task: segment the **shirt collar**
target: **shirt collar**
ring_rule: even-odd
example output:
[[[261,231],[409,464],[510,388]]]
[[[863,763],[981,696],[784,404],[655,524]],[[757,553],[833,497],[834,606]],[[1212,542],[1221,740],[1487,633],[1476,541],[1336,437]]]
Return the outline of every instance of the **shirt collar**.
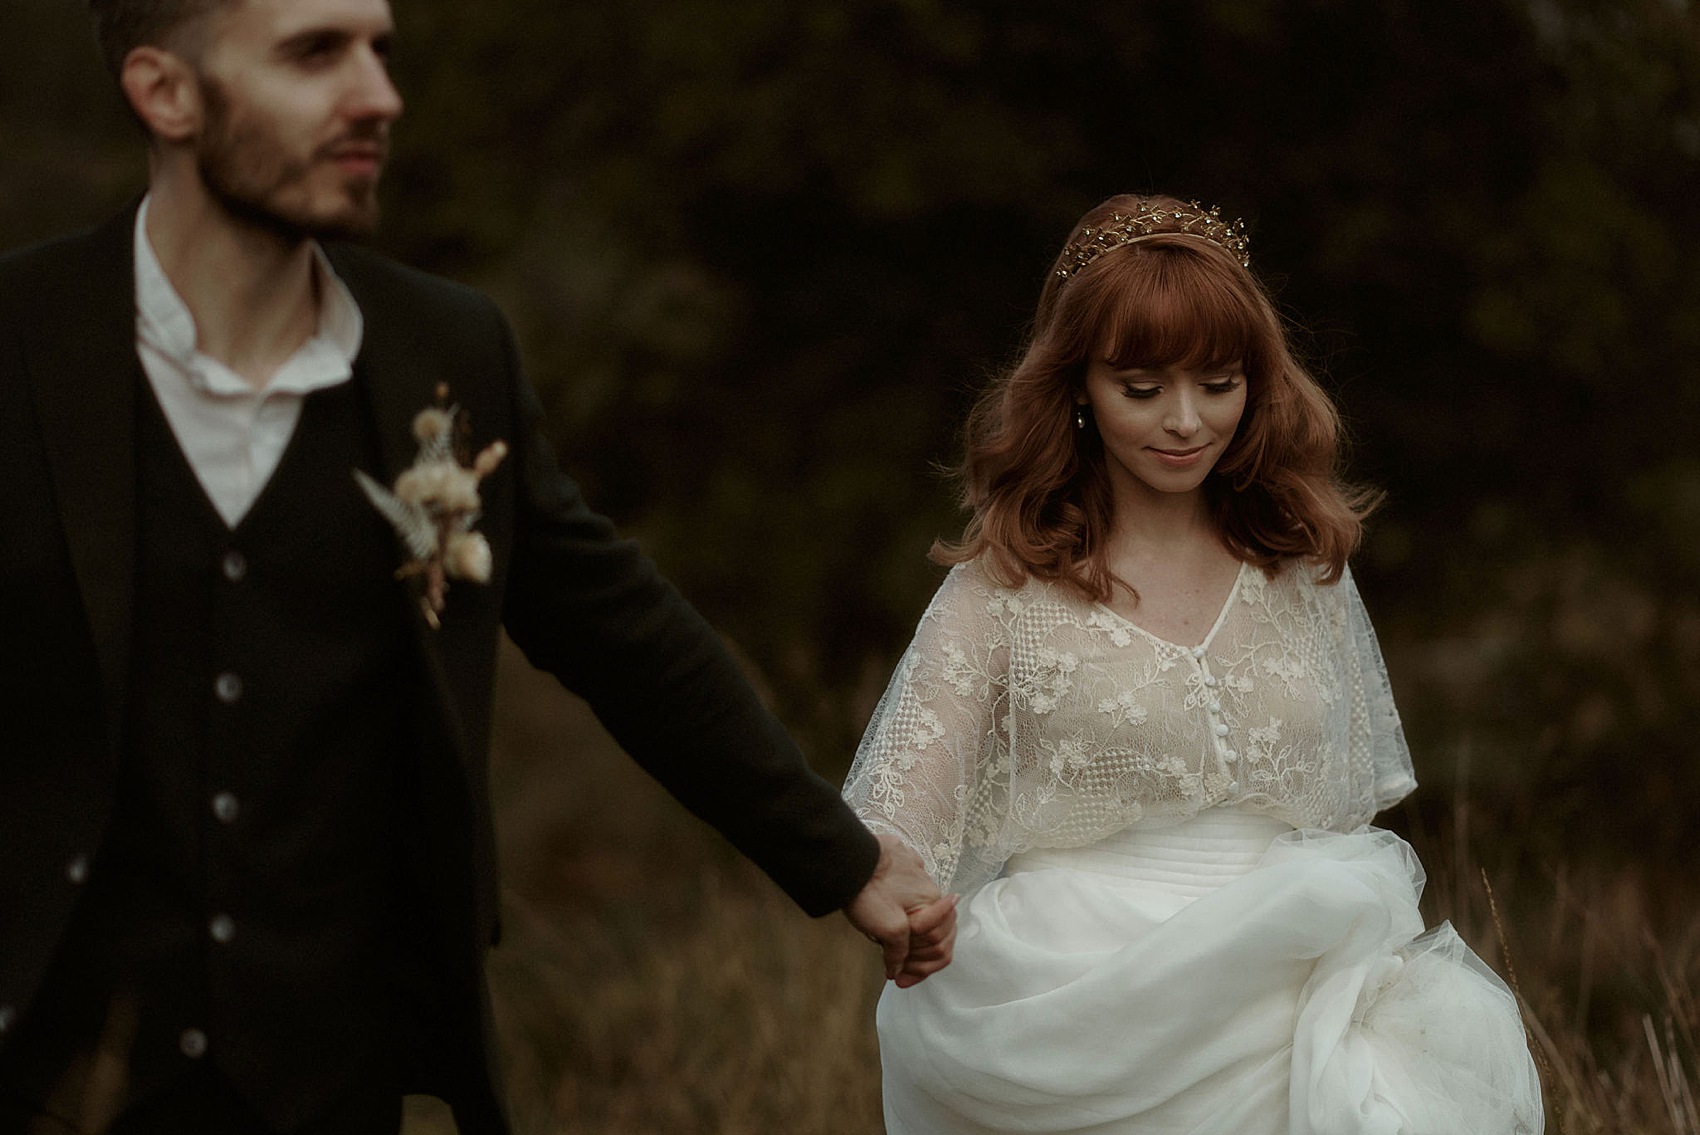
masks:
[[[199,352],[193,316],[167,277],[147,237],[146,222],[150,198],[145,197],[137,211],[134,239],[134,260],[138,338],[180,366],[197,389],[210,392],[240,392],[230,386],[235,382],[242,392],[253,392],[246,382],[216,360]],[[318,242],[313,242],[313,261],[320,299],[317,331],[271,379],[265,390],[303,393],[349,378],[364,335],[363,315],[349,290],[337,274]]]

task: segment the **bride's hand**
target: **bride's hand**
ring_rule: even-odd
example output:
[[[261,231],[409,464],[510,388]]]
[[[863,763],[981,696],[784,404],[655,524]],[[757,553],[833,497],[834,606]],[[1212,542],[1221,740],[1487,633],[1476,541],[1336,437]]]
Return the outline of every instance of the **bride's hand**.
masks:
[[[851,924],[882,948],[886,976],[903,989],[911,986],[950,964],[956,928],[956,895],[941,896],[936,885],[927,874],[918,855],[895,836],[880,835],[881,856],[871,879],[844,911]]]
[[[959,896],[950,893],[930,904],[909,913],[909,949],[900,971],[893,979],[899,988],[908,988],[948,965],[952,961],[956,924],[956,908]]]

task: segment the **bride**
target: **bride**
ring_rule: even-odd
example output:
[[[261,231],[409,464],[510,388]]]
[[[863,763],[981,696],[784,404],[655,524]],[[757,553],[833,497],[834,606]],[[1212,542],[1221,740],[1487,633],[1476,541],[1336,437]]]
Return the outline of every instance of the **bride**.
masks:
[[[887,987],[878,1008],[887,1129],[893,1135],[1203,1133],[1242,1135],[1505,1135],[1543,1130],[1540,1092],[1514,997],[1446,923],[1425,933],[1416,905],[1424,873],[1405,842],[1367,822],[1416,786],[1381,656],[1346,563],[1374,497],[1337,479],[1337,414],[1316,382],[1295,362],[1271,303],[1248,269],[1247,242],[1237,223],[1176,198],[1119,196],[1091,210],[1077,226],[1044,287],[1025,356],[983,397],[971,420],[964,476],[972,519],[961,543],[935,552],[953,567],[922,619],[864,738],[844,791],[868,824],[916,849],[941,887],[963,895],[955,964],[914,988]]]

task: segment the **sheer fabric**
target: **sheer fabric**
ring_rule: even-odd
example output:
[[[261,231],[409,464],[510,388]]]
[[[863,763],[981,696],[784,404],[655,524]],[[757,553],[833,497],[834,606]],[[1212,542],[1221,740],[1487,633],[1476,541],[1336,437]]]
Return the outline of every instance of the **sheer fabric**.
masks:
[[[1272,579],[1244,564],[1215,624],[1197,648],[1169,643],[1064,587],[1032,579],[1018,589],[1001,588],[972,563],[954,567],[929,607],[864,736],[844,792],[874,831],[894,833],[919,852],[941,887],[967,893],[993,879],[1011,855],[1031,848],[1085,846],[1129,825],[1174,823],[1221,803],[1274,816],[1293,826],[1350,831],[1411,791],[1416,783],[1379,649],[1350,574],[1333,586],[1320,586],[1304,565],[1289,565]]]
[[[1425,934],[1416,904],[1423,874],[1408,846],[1388,831],[1295,831],[1274,817],[1215,807],[1170,827],[1128,829],[1088,847],[1025,852],[962,907],[956,959],[950,968],[905,991],[889,985],[877,1006],[888,1135],[1529,1135],[1542,1131],[1541,1095],[1514,998],[1446,923]]]
[[[878,1011],[888,1135],[1531,1135],[1544,1129],[1540,1091],[1514,997],[1446,924],[1425,934],[1417,906],[1424,874],[1407,844],[1366,822],[1416,785],[1379,650],[1350,575],[1327,587],[1299,564],[1270,575],[1244,565],[1206,640],[1195,647],[1166,642],[1058,585],[999,586],[971,562],[953,569],[921,621],[865,736],[844,791],[868,824],[915,847],[941,886],[964,894],[954,965],[909,990],[886,987]]]

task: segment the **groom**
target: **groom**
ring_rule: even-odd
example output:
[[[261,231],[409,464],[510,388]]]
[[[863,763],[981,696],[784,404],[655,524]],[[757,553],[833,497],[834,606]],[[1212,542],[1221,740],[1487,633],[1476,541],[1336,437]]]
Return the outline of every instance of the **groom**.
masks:
[[[883,949],[888,976],[910,985],[949,963],[955,915],[906,848],[865,831],[759,704],[711,629],[556,469],[504,320],[486,297],[340,242],[376,224],[375,189],[401,102],[387,75],[388,0],[92,0],[103,52],[150,143],[147,197],[103,228],[0,258],[0,483],[7,490],[0,555],[8,670],[0,701],[0,1131],[274,1135],[396,1132],[403,1092],[447,1098],[464,1133],[505,1132],[481,964],[498,931],[486,779],[492,676],[499,629],[589,703],[620,743],[686,805],[725,834],[811,914],[840,909]],[[413,421],[447,385],[470,452],[507,453],[477,486],[482,547],[441,595],[396,572],[417,556],[355,484],[354,469],[388,487],[420,452]]]

